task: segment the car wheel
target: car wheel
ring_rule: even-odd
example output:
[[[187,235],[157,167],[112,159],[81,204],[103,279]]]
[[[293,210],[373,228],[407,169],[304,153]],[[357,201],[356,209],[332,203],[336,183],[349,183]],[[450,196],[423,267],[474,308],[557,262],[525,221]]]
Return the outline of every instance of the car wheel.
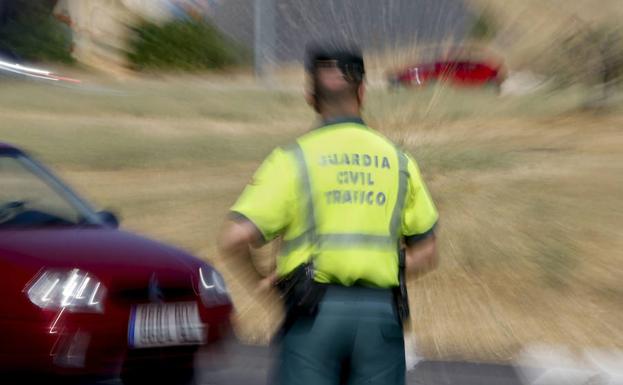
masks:
[[[194,354],[170,357],[163,355],[159,357],[149,358],[137,358],[129,357],[124,364],[121,373],[121,379],[124,385],[154,384],[173,385],[192,385],[196,384],[195,379]]]

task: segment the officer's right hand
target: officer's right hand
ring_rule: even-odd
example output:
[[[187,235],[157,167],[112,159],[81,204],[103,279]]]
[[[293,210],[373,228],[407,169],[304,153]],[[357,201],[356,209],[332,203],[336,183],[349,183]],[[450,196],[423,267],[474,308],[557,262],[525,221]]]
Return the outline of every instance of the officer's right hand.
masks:
[[[277,282],[278,277],[277,276],[276,272],[273,272],[267,277],[261,280],[258,284],[258,291],[263,292],[268,291],[274,288]]]

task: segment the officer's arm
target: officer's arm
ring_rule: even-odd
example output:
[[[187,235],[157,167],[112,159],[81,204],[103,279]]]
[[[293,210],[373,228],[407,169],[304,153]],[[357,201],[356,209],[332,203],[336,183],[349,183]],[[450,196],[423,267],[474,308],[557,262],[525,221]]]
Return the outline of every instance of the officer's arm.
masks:
[[[292,190],[295,185],[293,179],[285,176],[296,174],[288,154],[280,149],[276,149],[271,154],[262,164],[255,174],[252,182],[247,185],[244,191],[232,208],[230,213],[232,220],[226,223],[220,237],[219,243],[220,249],[228,261],[228,267],[245,283],[258,283],[263,277],[255,268],[251,258],[250,247],[257,247],[274,238],[290,222],[291,214],[292,200],[295,195]],[[248,287],[253,291],[258,287]]]
[[[260,246],[263,240],[261,234],[254,224],[249,221],[242,220],[236,221],[227,221],[224,227],[219,238],[219,248],[226,260],[227,266],[244,282],[258,282],[263,278],[255,268],[251,259],[250,248]]]
[[[438,260],[435,231],[438,215],[437,211],[430,195],[423,181],[415,160],[409,157],[408,167],[409,177],[409,186],[403,219],[403,233],[406,250],[406,269],[409,274],[420,275],[432,270],[438,265]]]
[[[410,244],[407,243],[405,253],[406,271],[411,275],[420,276],[436,268],[439,262],[436,243],[436,237],[434,233],[431,233],[430,235],[423,239]]]

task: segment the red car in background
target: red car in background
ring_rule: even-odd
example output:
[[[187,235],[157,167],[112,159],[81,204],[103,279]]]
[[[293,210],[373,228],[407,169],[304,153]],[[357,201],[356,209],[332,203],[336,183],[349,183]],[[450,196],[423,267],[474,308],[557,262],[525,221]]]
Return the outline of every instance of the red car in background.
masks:
[[[390,86],[395,87],[401,86],[408,87],[423,87],[441,81],[458,86],[478,87],[489,86],[498,89],[506,78],[501,69],[501,65],[496,65],[483,62],[466,60],[462,61],[446,60],[448,61],[439,61],[414,65],[390,75],[388,79]]]
[[[118,229],[117,219],[110,213],[96,211],[39,163],[17,148],[0,143],[0,294],[0,383],[9,383],[13,375],[22,384],[26,375],[61,375],[63,380],[79,377],[120,377],[127,384],[159,383],[188,383],[193,378],[195,354],[217,344],[229,335],[232,304],[222,277],[212,266],[178,249]]]

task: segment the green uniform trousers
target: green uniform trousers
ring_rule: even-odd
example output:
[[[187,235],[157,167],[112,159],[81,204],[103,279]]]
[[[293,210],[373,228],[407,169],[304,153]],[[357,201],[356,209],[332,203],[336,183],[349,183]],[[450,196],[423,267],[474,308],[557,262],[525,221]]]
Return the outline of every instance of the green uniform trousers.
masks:
[[[277,384],[282,385],[337,385],[341,384],[356,385],[360,384],[401,385],[405,384],[405,352],[402,326],[397,315],[391,290],[351,287],[330,286],[319,306],[318,314],[314,317],[300,318],[284,333],[281,342],[277,372]]]

